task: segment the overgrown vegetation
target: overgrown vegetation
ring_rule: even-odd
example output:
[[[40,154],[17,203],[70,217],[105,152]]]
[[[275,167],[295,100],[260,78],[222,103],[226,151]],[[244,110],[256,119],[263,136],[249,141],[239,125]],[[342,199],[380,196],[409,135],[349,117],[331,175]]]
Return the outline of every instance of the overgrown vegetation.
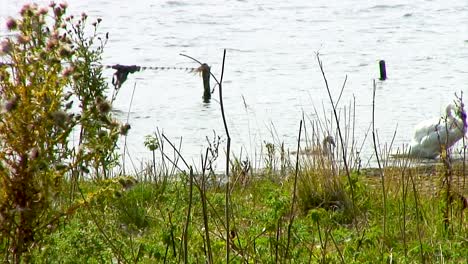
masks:
[[[101,76],[100,58],[104,42],[96,48],[94,42],[98,39],[96,31],[100,21],[93,22],[94,34],[87,37],[85,27],[88,18],[84,13],[77,19],[65,15],[67,6],[52,4],[48,8],[35,5],[25,5],[20,12],[21,18],[8,18],[7,27],[13,35],[1,42],[1,54],[4,62],[0,67],[0,98],[2,105],[0,116],[0,231],[2,235],[1,245],[5,260],[17,262],[28,259],[29,252],[40,245],[44,237],[55,231],[63,219],[72,215],[80,205],[75,201],[76,183],[84,177],[97,179],[108,178],[108,172],[115,164],[114,150],[120,130],[120,124],[110,118],[111,103],[106,100],[105,92],[108,86]],[[78,142],[71,142],[71,135],[79,129]],[[64,187],[64,180],[69,186],[69,193]]]
[[[341,121],[335,113],[335,121],[342,126],[336,146],[320,144],[332,132],[319,119],[312,122],[312,134],[304,128],[307,147],[301,146],[302,121],[295,155],[289,155],[283,144],[264,143],[264,168],[253,168],[248,156],[226,160],[228,167],[224,175],[216,174],[212,166],[218,159],[221,137],[215,135],[198,164],[187,164],[174,145],[163,134],[153,133],[143,142],[154,158],[143,173],[126,177],[116,177],[111,173],[118,164],[115,149],[119,134],[126,134],[129,126],[120,124],[111,117],[112,98],[107,98],[108,87],[103,77],[100,62],[106,38],[102,39],[98,33],[99,19],[93,23],[91,33],[86,28],[88,17],[84,14],[78,19],[65,15],[66,6],[52,4],[48,9],[29,4],[23,8],[19,19],[9,19],[7,26],[14,36],[2,41],[1,51],[5,64],[0,66],[0,97],[2,104],[0,119],[0,255],[3,262],[26,263],[219,263],[228,260],[235,263],[414,263],[465,263],[468,255],[467,186],[464,162],[457,164],[450,159],[450,152],[443,153],[441,163],[430,167],[423,167],[406,158],[389,162],[388,154],[376,152],[385,161],[379,169],[365,171],[361,166],[351,123],[352,106]],[[77,134],[78,141],[70,141],[73,133]]]

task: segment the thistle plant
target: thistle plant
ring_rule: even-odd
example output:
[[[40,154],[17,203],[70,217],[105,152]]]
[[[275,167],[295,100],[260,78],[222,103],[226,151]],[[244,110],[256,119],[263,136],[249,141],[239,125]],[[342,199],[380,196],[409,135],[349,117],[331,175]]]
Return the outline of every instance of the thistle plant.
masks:
[[[27,262],[27,253],[35,246],[39,245],[43,236],[55,229],[61,216],[72,213],[69,207],[58,202],[57,197],[62,190],[62,182],[73,172],[85,170],[89,166],[107,171],[113,159],[113,152],[120,130],[120,124],[110,118],[110,104],[105,100],[104,92],[107,88],[101,75],[101,68],[96,66],[103,48],[93,49],[93,41],[96,37],[96,31],[92,37],[85,37],[83,26],[87,18],[84,14],[75,25],[72,17],[66,17],[66,4],[57,5],[53,3],[48,7],[40,8],[34,4],[22,7],[19,19],[9,18],[7,22],[7,28],[11,33],[0,45],[0,95],[1,108],[0,115],[0,248],[5,262]],[[80,127],[80,148],[74,148],[69,141],[72,130]],[[73,102],[77,98],[82,112],[73,114]],[[93,27],[97,28],[97,21]]]

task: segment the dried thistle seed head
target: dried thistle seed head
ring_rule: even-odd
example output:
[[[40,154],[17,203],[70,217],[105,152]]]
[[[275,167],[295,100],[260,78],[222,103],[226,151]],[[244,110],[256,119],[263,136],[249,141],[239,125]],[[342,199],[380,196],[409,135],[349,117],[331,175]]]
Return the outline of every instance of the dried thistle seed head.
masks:
[[[67,46],[63,46],[59,51],[59,55],[62,57],[66,57],[67,58],[71,56],[72,56],[73,53],[71,49]]]
[[[46,47],[49,51],[50,50],[54,49],[57,45],[58,43],[57,44],[57,39],[56,39],[52,37],[47,43]]]
[[[43,60],[46,60],[48,57],[48,53],[43,51],[42,50],[39,54],[39,58]]]
[[[102,102],[103,101],[102,97],[98,96],[95,98],[95,103],[96,105]]]
[[[16,29],[18,25],[17,21],[14,18],[10,17],[9,17],[6,23],[7,29],[11,31]]]
[[[106,114],[110,112],[112,107],[110,103],[105,100],[104,101],[101,97],[97,97],[95,101],[97,110],[102,114]]]
[[[124,136],[125,136],[129,133],[128,132],[131,128],[130,124],[127,123],[123,125],[120,128],[120,134]]]
[[[104,130],[100,130],[98,133],[98,137],[107,137],[108,135],[108,133]]]
[[[34,160],[38,158],[39,156],[39,149],[36,147],[35,147],[31,149],[29,153],[29,158],[30,160]]]
[[[16,96],[6,102],[4,106],[6,112],[10,112],[14,110],[14,108],[15,110],[18,104],[19,98],[20,97]]]
[[[21,34],[17,36],[18,43],[22,44],[26,44],[32,39],[28,36],[26,36]]]
[[[97,23],[101,23],[102,19],[101,18],[97,18]]]
[[[110,128],[116,128],[120,126],[120,123],[116,120],[112,120],[110,124]]]
[[[68,119],[68,115],[63,111],[62,111],[58,110],[60,111],[56,111],[52,113],[51,112],[51,116],[54,122],[57,126],[63,127]]]

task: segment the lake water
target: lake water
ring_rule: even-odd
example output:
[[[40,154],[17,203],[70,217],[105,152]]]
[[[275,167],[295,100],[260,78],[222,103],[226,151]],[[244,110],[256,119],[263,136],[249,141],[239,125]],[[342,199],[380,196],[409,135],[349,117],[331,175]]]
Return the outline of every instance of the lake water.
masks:
[[[346,75],[348,80],[340,102],[341,108],[350,104],[355,97],[356,109],[355,135],[357,142],[362,142],[371,122],[372,98],[372,81],[379,78],[378,61],[384,59],[387,64],[388,81],[377,81],[376,126],[381,144],[390,143],[396,129],[395,147],[410,143],[413,128],[418,121],[442,115],[447,104],[453,101],[455,92],[468,94],[468,6],[465,1],[456,0],[434,1],[384,1],[344,0],[310,1],[294,0],[244,1],[194,0],[148,1],[87,0],[68,2],[70,12],[78,15],[84,10],[92,19],[103,18],[101,32],[109,32],[110,39],[104,53],[104,63],[167,67],[198,67],[196,63],[178,54],[184,53],[210,65],[214,74],[219,77],[223,48],[227,49],[223,95],[234,155],[239,156],[241,150],[254,161],[264,142],[285,143],[286,148],[295,149],[300,118],[315,119],[314,106],[323,120],[322,108],[330,110],[328,96],[315,55],[320,52],[334,100],[338,97]],[[182,154],[199,165],[199,157],[207,145],[206,137],[213,138],[213,130],[225,140],[225,135],[218,102],[218,89],[213,95],[213,100],[208,105],[202,102],[202,81],[200,76],[178,70],[155,71],[147,70],[131,75],[121,90],[114,107],[121,119],[126,119],[134,84],[136,86],[130,117],[131,131],[126,142],[134,161],[150,159],[151,155],[143,146],[144,136],[159,129],[177,144],[182,137]],[[4,32],[6,16],[15,16],[26,1],[0,0],[0,33]],[[369,136],[365,141],[361,155],[365,159],[372,156],[372,142]],[[111,80],[112,72],[106,71],[106,76]],[[50,1],[36,1],[45,5]]]

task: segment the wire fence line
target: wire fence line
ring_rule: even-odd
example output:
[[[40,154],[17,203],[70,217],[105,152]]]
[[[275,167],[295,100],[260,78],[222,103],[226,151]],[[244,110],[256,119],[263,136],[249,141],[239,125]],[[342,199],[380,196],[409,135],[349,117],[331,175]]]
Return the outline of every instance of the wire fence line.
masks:
[[[114,69],[115,71],[112,78],[112,84],[115,89],[119,89],[122,85],[127,79],[128,75],[137,72],[147,70],[161,71],[170,70],[178,70],[185,71],[191,73],[195,73],[200,72],[200,74],[203,70],[202,66],[196,68],[194,67],[175,67],[153,66],[127,65],[117,64],[112,65],[108,65],[98,64],[104,68],[109,69]],[[14,66],[14,63],[0,62],[0,67],[5,66],[11,67]]]

